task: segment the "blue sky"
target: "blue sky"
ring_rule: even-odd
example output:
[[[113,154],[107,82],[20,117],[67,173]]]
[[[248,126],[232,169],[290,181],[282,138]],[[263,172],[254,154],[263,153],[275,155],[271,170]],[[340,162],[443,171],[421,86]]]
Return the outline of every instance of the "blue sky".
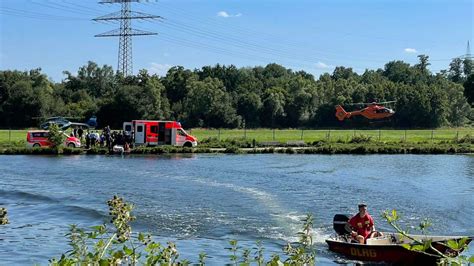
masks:
[[[159,33],[155,36],[133,38],[133,62],[134,74],[141,68],[163,75],[170,66],[179,65],[192,69],[215,64],[233,64],[239,67],[262,65],[274,62],[296,70],[304,70],[316,75],[333,70],[334,66],[341,65],[354,68],[359,74],[367,68],[372,69],[380,68],[389,60],[403,60],[412,64],[417,63],[417,54],[426,54],[430,56],[432,72],[437,72],[448,67],[450,60],[465,53],[467,41],[473,41],[473,0],[467,0],[300,0],[149,0],[142,3],[132,3],[132,10],[163,16],[163,20],[153,22],[143,21],[132,21],[132,27]],[[62,71],[67,70],[75,73],[79,67],[90,61],[117,67],[118,38],[95,38],[94,35],[118,28],[120,24],[93,22],[93,18],[120,10],[120,4],[100,4],[95,0],[0,0],[0,70],[11,69],[26,70],[39,67],[53,80],[58,81],[64,78]]]

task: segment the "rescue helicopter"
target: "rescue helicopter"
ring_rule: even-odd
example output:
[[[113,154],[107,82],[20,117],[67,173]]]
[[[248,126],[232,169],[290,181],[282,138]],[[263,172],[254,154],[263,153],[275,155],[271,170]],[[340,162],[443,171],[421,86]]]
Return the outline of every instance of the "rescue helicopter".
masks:
[[[395,114],[394,110],[382,105],[387,104],[395,103],[397,101],[388,101],[384,102],[379,102],[363,103],[349,104],[352,105],[363,105],[367,107],[357,110],[348,112],[340,105],[336,105],[336,116],[339,121],[343,121],[346,119],[350,119],[351,117],[361,115],[369,120],[373,120],[377,121],[384,120],[391,117]]]
[[[50,117],[46,118],[42,117],[35,117],[32,119],[40,119],[44,121],[44,122],[40,124],[40,128],[45,130],[49,130],[50,125],[54,124],[58,125],[60,129],[64,130],[67,129],[72,126],[87,128],[95,128],[97,125],[97,117],[95,116],[90,117],[85,123],[75,122],[70,121],[69,119],[78,119],[80,118],[68,117],[57,116],[55,117]]]

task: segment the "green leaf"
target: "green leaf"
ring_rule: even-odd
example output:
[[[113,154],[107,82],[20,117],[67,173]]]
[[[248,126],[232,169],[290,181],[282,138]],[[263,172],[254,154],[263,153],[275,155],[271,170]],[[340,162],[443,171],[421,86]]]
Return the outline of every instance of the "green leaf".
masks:
[[[138,240],[141,242],[143,242],[145,238],[145,235],[144,234],[140,232],[138,236]]]
[[[468,239],[469,238],[465,237],[461,239],[458,241],[458,248],[464,248]]]
[[[126,255],[131,256],[133,254],[133,250],[127,247],[128,246],[123,246],[123,250]]]
[[[115,252],[113,255],[114,258],[118,259],[122,259],[124,257],[124,253],[123,252],[119,250],[120,251]]]
[[[395,221],[396,220],[398,219],[397,212],[394,208],[392,211],[392,217]]]
[[[457,241],[455,240],[448,240],[447,245],[450,248],[456,250],[459,248],[459,245]]]
[[[432,240],[427,240],[429,241],[425,241],[423,247],[423,251],[428,250],[431,246]]]
[[[413,245],[411,248],[411,250],[420,251],[425,251],[426,249],[426,242],[425,245]]]
[[[470,257],[469,260],[470,263],[474,263],[474,255]]]
[[[101,231],[103,226],[101,225],[97,226],[92,226],[91,228],[96,231]]]
[[[104,246],[105,246],[104,240],[100,239],[102,240],[99,240],[96,244],[97,247],[100,248]]]
[[[411,248],[413,247],[409,244],[402,244],[401,246],[406,249],[409,250],[413,249]]]
[[[106,259],[102,259],[99,261],[99,265],[102,266],[109,266],[110,264],[108,260]]]

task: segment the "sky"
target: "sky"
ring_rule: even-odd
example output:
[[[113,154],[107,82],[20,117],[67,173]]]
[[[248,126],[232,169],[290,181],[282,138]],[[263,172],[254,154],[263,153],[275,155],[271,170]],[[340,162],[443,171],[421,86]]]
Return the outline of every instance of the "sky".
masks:
[[[269,63],[277,63],[296,71],[303,70],[317,76],[326,72],[331,73],[335,66],[351,67],[360,74],[366,69],[378,69],[391,60],[402,60],[411,64],[417,64],[419,53],[430,56],[430,70],[435,73],[448,68],[451,59],[465,54],[468,40],[473,47],[474,0],[263,0],[144,0],[139,3],[132,3],[132,10],[162,16],[157,20],[132,20],[132,28],[159,33],[157,35],[133,37],[133,72],[144,69],[162,76],[170,67],[178,65],[193,69],[208,65],[222,64],[240,67],[264,66]],[[98,0],[0,0],[0,70],[26,70],[39,68],[53,80],[58,82],[65,78],[63,71],[75,72],[89,61],[93,61],[100,65],[111,65],[116,71],[118,60],[118,37],[98,38],[93,36],[119,27],[119,22],[97,22],[92,19],[120,10],[121,4],[100,4]]]

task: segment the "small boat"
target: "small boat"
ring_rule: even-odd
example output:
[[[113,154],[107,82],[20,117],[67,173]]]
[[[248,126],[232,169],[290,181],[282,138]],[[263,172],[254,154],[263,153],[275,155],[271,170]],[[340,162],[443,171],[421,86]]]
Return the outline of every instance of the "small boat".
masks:
[[[113,153],[116,154],[122,154],[120,155],[127,154],[128,154],[132,151],[128,148],[127,150],[123,145],[114,145],[112,149]]]
[[[434,265],[442,256],[429,249],[424,252],[414,251],[403,247],[404,244],[411,244],[415,242],[411,238],[423,241],[426,240],[431,240],[434,248],[446,255],[452,257],[456,257],[463,250],[454,250],[449,248],[446,244],[448,240],[459,240],[467,236],[439,236],[417,235],[410,235],[404,236],[398,233],[382,232],[383,236],[367,239],[365,244],[361,244],[351,239],[346,230],[346,224],[349,219],[346,215],[337,214],[334,218],[333,225],[336,232],[336,235],[326,240],[330,250],[343,255],[348,258],[362,261],[385,262],[399,264],[414,264],[423,265],[430,264]],[[467,237],[467,246],[473,239],[473,237]]]

